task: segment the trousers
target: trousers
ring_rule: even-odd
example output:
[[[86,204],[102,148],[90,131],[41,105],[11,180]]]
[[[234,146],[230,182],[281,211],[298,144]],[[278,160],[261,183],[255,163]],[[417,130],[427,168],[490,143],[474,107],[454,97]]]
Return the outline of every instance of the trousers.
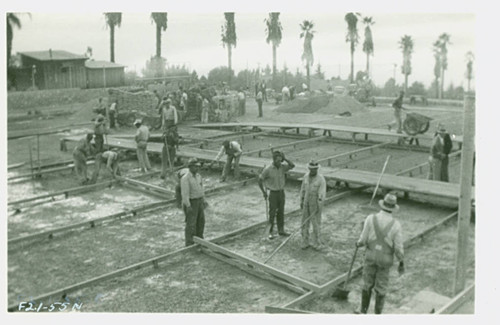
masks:
[[[234,155],[228,153],[226,163],[223,170],[222,175],[224,181],[227,177],[231,168],[231,166],[234,159],[234,174],[235,178],[239,178],[240,174],[239,169],[239,163],[241,155],[235,157]]]
[[[185,245],[188,246],[194,244],[193,237],[194,236],[201,238],[203,238],[205,222],[204,210],[204,206],[203,197],[198,199],[190,199],[191,208],[188,212],[188,210],[184,204],[183,208],[185,215]]]
[[[279,191],[270,191],[269,200],[269,216],[270,220],[269,221],[271,225],[270,232],[273,231],[275,219],[276,219],[278,231],[280,233],[284,232],[284,215],[285,197],[285,193],[283,189]]]
[[[371,261],[365,260],[363,270],[363,283],[364,281],[363,290],[369,291],[370,293],[373,288],[379,295],[385,295],[387,291],[389,280],[389,275],[390,267],[382,267]]]
[[[429,170],[428,179],[431,180],[441,181],[442,179],[442,160],[436,158],[430,157],[429,158]]]
[[[151,167],[147,154],[147,143],[145,142],[139,142],[137,145],[137,155],[139,163],[139,168],[140,166],[141,170],[151,169]]]
[[[78,150],[77,150],[73,152],[73,157],[75,170],[78,178],[79,178],[81,182],[87,181],[87,167],[86,158],[85,154]]]
[[[167,172],[170,168],[172,166],[173,168],[176,155],[176,150],[175,146],[166,146],[164,145],[162,149],[162,153],[161,164],[162,168],[161,172],[161,176],[165,176]],[[170,157],[170,161],[169,163],[169,159]]]
[[[309,245],[309,231],[311,224],[313,229],[312,233],[312,237],[311,241],[313,246],[319,246],[321,242],[320,239],[320,229],[321,225],[322,209],[318,201],[318,196],[312,196],[308,198],[305,198],[302,213],[302,224],[301,233],[304,247],[305,246]],[[305,220],[310,219],[307,221]]]

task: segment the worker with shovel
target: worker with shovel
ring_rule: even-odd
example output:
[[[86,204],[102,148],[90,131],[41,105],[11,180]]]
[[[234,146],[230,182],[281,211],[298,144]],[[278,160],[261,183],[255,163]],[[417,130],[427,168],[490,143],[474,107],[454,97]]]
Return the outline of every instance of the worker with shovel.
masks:
[[[285,195],[284,186],[285,188],[285,173],[294,168],[295,166],[292,162],[285,158],[284,154],[279,151],[273,151],[273,163],[265,168],[260,175],[258,180],[259,186],[267,203],[268,198],[267,189],[270,191],[269,200],[269,239],[276,238],[273,234],[274,220],[277,219],[278,235],[287,237],[291,234],[285,232],[284,225],[284,217]],[[287,164],[282,164],[284,160]]]
[[[162,168],[161,173],[160,179],[165,179],[168,170],[173,171],[174,164],[176,157],[176,149],[179,143],[179,138],[176,127],[172,127],[167,130],[162,136],[164,144],[162,148],[161,163]]]
[[[357,247],[365,246],[366,248],[363,272],[363,279],[364,283],[362,292],[360,313],[366,314],[368,310],[373,288],[376,294],[375,301],[375,314],[381,314],[383,309],[386,294],[389,281],[389,271],[393,264],[394,254],[399,261],[398,271],[401,276],[404,272],[404,254],[402,230],[399,221],[395,220],[392,213],[398,211],[397,198],[394,194],[390,193],[385,196],[383,200],[379,200],[379,205],[381,209],[377,214],[371,214],[365,219],[363,230],[357,243]]]
[[[241,145],[236,141],[224,140],[222,146],[220,150],[215,158],[215,161],[210,164],[210,167],[212,167],[214,163],[218,162],[224,153],[227,155],[226,163],[222,173],[221,182],[225,182],[231,168],[232,163],[234,160],[234,175],[235,179],[239,179],[240,175],[239,168],[239,162],[242,154],[242,150]]]
[[[301,231],[302,237],[302,250],[311,247],[315,250],[320,250],[321,247],[320,232],[322,209],[323,202],[326,195],[326,182],[323,176],[317,172],[320,166],[316,161],[311,160],[308,165],[309,172],[304,176],[301,187],[300,194],[300,207],[302,210],[302,227]],[[309,232],[310,224],[312,224],[312,245],[309,245]]]

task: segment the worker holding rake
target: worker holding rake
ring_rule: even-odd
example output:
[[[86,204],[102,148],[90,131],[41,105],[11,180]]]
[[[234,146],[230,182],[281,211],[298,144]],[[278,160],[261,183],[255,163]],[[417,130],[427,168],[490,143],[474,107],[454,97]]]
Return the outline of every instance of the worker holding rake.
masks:
[[[364,283],[362,293],[361,306],[360,313],[366,314],[368,310],[373,288],[376,294],[375,301],[375,314],[381,314],[383,309],[386,294],[389,281],[389,271],[393,264],[394,254],[399,261],[398,273],[402,275],[405,271],[403,259],[404,255],[402,229],[399,221],[395,220],[392,213],[400,209],[397,203],[397,198],[394,194],[390,193],[385,196],[383,200],[379,200],[379,205],[381,209],[377,214],[371,214],[365,219],[363,230],[357,243],[357,247],[365,246],[366,248],[363,272],[363,279]]]
[[[326,195],[326,182],[323,176],[317,172],[320,166],[316,161],[311,160],[308,165],[309,172],[304,176],[301,187],[300,194],[300,206],[302,210],[302,227],[301,231],[302,237],[302,249],[307,249],[309,246],[318,251],[321,247],[320,232],[322,209],[323,202]],[[312,245],[309,245],[309,232],[310,224],[312,224]]]

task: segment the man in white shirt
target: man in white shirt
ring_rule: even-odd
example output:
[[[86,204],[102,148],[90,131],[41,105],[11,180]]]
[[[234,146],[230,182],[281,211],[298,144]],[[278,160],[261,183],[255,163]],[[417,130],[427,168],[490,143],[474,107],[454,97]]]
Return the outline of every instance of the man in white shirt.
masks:
[[[215,161],[211,164],[218,162],[224,153],[228,156],[222,173],[221,182],[225,181],[230,170],[234,159],[234,175],[237,180],[240,176],[239,168],[239,164],[240,158],[242,154],[242,150],[241,146],[237,141],[233,141],[225,140],[219,152],[215,158]]]

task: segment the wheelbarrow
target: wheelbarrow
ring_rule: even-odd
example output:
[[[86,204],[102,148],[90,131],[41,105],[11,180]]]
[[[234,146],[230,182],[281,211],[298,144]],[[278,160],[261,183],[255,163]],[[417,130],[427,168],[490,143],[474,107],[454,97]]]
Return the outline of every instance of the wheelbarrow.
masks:
[[[406,114],[406,117],[403,123],[403,128],[406,133],[411,136],[414,136],[418,134],[422,134],[428,131],[432,118],[418,113],[411,112]]]

